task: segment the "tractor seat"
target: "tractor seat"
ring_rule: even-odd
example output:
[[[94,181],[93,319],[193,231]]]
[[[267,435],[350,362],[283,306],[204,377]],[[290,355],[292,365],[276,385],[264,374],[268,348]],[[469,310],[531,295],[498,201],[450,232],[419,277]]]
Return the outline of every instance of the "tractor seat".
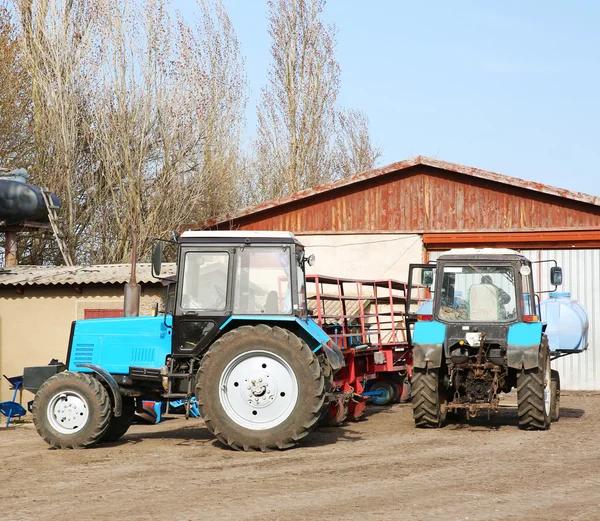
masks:
[[[496,321],[500,319],[500,289],[491,284],[483,283],[471,286],[469,290],[468,301],[469,319],[475,321]]]

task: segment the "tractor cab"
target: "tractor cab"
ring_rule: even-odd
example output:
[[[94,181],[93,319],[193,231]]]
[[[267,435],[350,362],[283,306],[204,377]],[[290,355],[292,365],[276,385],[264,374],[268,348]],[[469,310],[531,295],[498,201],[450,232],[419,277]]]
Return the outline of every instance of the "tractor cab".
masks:
[[[215,337],[235,321],[236,326],[241,322],[252,323],[258,320],[291,320],[308,318],[305,285],[305,263],[313,261],[314,257],[305,258],[304,248],[291,232],[223,232],[189,231],[181,234],[178,241],[177,276],[168,291],[167,312],[173,315],[173,353],[179,355],[198,355],[207,349]],[[154,251],[154,275],[160,276],[160,257],[162,250],[159,242]]]

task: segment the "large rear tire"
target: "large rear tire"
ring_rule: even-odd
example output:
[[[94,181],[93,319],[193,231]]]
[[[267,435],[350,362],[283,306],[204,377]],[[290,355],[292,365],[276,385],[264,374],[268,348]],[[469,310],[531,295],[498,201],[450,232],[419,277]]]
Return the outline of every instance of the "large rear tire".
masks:
[[[558,370],[551,370],[551,408],[550,413],[551,421],[555,422],[559,421],[560,415],[560,376]]]
[[[228,333],[214,343],[204,357],[197,376],[196,394],[201,414],[208,429],[223,443],[237,450],[253,450],[286,449],[294,446],[311,431],[319,419],[325,402],[325,381],[319,361],[305,342],[292,333],[279,327],[271,327],[262,324],[255,326],[243,326]]]
[[[115,417],[114,414],[111,415],[108,428],[100,441],[103,443],[106,442],[113,442],[118,440],[127,432],[133,421],[135,414],[135,403],[134,398],[124,396],[122,399],[122,413],[120,417]]]
[[[546,342],[542,342],[539,367],[527,370],[522,370],[517,377],[517,392],[518,406],[519,428],[525,430],[545,430],[550,427],[551,419],[551,401],[552,403],[550,357]]]
[[[63,372],[55,375],[42,384],[35,397],[32,410],[34,424],[41,437],[53,448],[68,449],[89,447],[100,441],[107,431],[111,414],[111,401],[105,388],[94,378],[88,374],[76,372]]]
[[[446,420],[447,412],[447,400],[440,377],[440,372],[436,369],[424,369],[414,368],[412,380],[412,396],[413,416],[416,427],[423,428],[439,428],[443,426]]]

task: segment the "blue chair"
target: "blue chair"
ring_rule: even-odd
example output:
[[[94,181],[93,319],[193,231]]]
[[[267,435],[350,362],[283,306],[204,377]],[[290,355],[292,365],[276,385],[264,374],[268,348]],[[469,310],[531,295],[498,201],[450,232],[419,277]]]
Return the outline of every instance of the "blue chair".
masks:
[[[12,401],[0,402],[0,413],[7,417],[6,427],[8,427],[12,418],[20,418],[26,414],[26,410],[21,404],[16,401],[17,394],[23,382],[23,376],[13,377],[10,378],[5,375],[2,376],[11,384],[11,388],[14,392]]]

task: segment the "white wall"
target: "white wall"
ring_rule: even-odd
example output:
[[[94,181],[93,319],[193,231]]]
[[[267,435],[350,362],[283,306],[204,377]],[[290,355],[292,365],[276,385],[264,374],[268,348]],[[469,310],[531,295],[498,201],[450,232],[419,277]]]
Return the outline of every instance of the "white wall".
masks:
[[[563,283],[557,291],[571,293],[571,297],[579,302],[587,312],[589,321],[588,350],[582,353],[570,355],[552,362],[552,367],[559,371],[561,379],[561,388],[567,390],[600,390],[600,250],[533,250],[521,252],[533,261],[544,260],[556,260],[563,270]],[[533,264],[534,282],[536,289],[547,290],[554,289],[550,284],[550,268],[554,265],[549,263]],[[548,297],[547,293],[542,295],[542,299]]]
[[[393,279],[401,281],[407,281],[409,263],[423,263],[423,244],[421,235],[391,234],[377,234],[337,235],[301,235],[297,237],[306,248],[306,255],[314,254],[316,258],[315,264],[311,267],[307,267],[307,273],[357,279]]]

